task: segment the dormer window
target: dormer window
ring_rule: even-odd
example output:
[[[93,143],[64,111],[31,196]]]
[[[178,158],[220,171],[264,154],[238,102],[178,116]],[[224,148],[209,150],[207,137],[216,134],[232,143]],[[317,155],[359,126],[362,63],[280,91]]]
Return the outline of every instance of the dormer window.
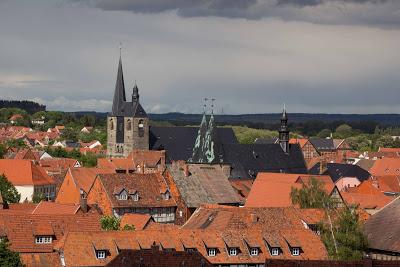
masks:
[[[273,256],[277,256],[281,253],[280,252],[279,248],[275,247],[274,247],[272,248],[271,249],[271,255]]]
[[[229,248],[229,255],[232,256],[236,256],[238,253],[238,249],[236,248]]]
[[[250,248],[250,255],[253,256],[258,256],[259,252],[259,248],[255,247],[251,247],[253,248]]]
[[[292,248],[291,251],[293,256],[299,256],[300,254],[300,248],[296,247],[294,248]]]
[[[99,259],[105,259],[106,257],[106,251],[104,250],[97,250],[96,253],[96,258]]]
[[[139,200],[139,196],[137,192],[133,194],[132,195],[132,200],[134,201],[138,201]]]
[[[126,191],[124,190],[117,196],[118,200],[126,200],[128,199],[128,195]]]
[[[207,250],[207,254],[209,257],[213,257],[216,256],[216,248],[208,248]]]
[[[36,244],[51,244],[52,242],[52,238],[53,240],[52,236],[36,236],[35,241]]]
[[[170,198],[170,192],[167,190],[163,195],[163,199],[165,200],[169,200]]]

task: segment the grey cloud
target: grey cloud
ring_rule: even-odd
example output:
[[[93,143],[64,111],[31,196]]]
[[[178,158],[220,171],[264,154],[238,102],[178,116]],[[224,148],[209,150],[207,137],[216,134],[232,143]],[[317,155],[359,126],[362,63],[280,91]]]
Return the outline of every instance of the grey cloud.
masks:
[[[369,25],[375,25],[383,27],[395,27],[400,26],[400,18],[399,14],[400,6],[400,1],[396,0],[242,0],[238,1],[226,0],[118,0],[71,0],[69,1],[83,3],[108,11],[130,11],[136,13],[159,13],[173,11],[182,17],[207,17],[209,16],[231,18],[243,18],[251,20],[258,20],[264,18],[279,18],[286,21],[301,21],[319,24]]]

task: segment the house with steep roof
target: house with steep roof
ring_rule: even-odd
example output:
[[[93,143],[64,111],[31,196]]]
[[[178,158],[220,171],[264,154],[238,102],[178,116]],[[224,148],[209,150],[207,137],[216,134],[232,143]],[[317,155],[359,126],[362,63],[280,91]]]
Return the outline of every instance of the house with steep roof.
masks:
[[[359,186],[358,185],[362,182],[366,180],[371,177],[371,174],[357,165],[349,164],[333,163],[329,163],[321,162],[314,165],[309,171],[310,174],[317,175],[317,174],[324,175],[329,175],[339,190],[341,191],[347,188]]]
[[[313,158],[320,156],[317,150],[314,146],[310,141],[309,139],[305,138],[291,138],[289,141],[290,144],[298,144],[300,147],[303,153],[304,159],[307,161]]]
[[[202,203],[234,205],[237,206],[241,204],[242,200],[234,190],[228,180],[227,173],[223,166],[206,164],[189,164],[182,162],[175,162],[168,166],[168,172],[172,178],[173,182],[177,189],[187,211],[184,212],[190,216]]]
[[[70,158],[44,158],[39,161],[40,166],[46,170],[46,171],[49,175],[56,174],[60,174],[64,173],[70,168],[80,168],[81,166],[80,162],[78,160]]]
[[[375,160],[373,165],[370,169],[370,173],[374,176],[398,175],[400,175],[400,158],[384,158]]]
[[[80,205],[72,204],[61,204],[53,202],[45,201],[41,201],[35,208],[32,212],[31,214],[43,214],[52,215],[56,214],[63,215],[72,215],[84,212],[81,209]]]
[[[139,173],[125,174],[116,173],[112,174],[98,174],[89,190],[87,198],[89,204],[96,205],[102,210],[103,214],[112,215],[120,217],[127,213],[132,213],[147,214],[151,215],[156,222],[171,223],[175,222],[175,214],[177,205],[171,194],[169,187],[164,177],[159,173],[137,174]]]
[[[34,194],[42,194],[48,199],[54,199],[56,194],[55,183],[54,179],[46,173],[46,171],[40,166],[34,162],[30,160],[14,159],[0,159],[0,174],[4,174],[10,182],[14,185],[17,190],[21,195],[20,201],[22,202],[26,200],[31,201]]]
[[[103,168],[112,169],[119,173],[146,173],[163,172],[165,168],[165,150],[158,151],[146,150],[134,150],[125,158],[99,158],[97,165],[99,168]]]
[[[323,188],[326,193],[336,204],[339,208],[344,205],[344,201],[338,189],[332,181],[330,177],[326,175],[307,175],[301,174],[267,173],[259,173],[255,181],[254,182],[246,202],[245,207],[284,207],[293,206],[290,196],[292,188],[302,188],[304,185],[308,185],[311,179],[315,179],[321,182],[324,186]]]
[[[75,231],[83,231],[88,232],[101,230],[100,221],[100,215],[96,214],[72,215],[67,215],[51,214],[53,215],[30,214],[2,213],[0,217],[0,237],[9,239],[10,249],[19,253],[24,264],[31,267],[30,263],[36,261],[45,262],[54,257],[54,246],[62,242],[67,233]],[[60,262],[60,255],[57,253],[58,262]]]
[[[151,215],[147,214],[127,213],[121,217],[120,224],[120,226],[123,227],[126,225],[131,225],[133,226],[135,230],[142,230],[147,228],[150,224],[154,223],[154,220]]]
[[[364,233],[368,240],[369,252],[370,257],[374,259],[391,260],[400,260],[400,242],[399,244],[400,236],[400,197],[397,197],[396,199],[384,207],[379,211],[370,217],[366,222],[364,226]]]
[[[310,138],[309,140],[314,147],[321,156],[324,156],[325,159],[329,161],[333,160],[339,157],[343,157],[350,148],[349,144],[343,139],[321,138]]]
[[[94,182],[97,175],[101,173],[114,173],[114,170],[105,168],[90,168],[82,167],[80,168],[69,168],[65,176],[58,192],[57,197],[55,200],[56,203],[65,204],[81,204],[82,198],[87,198],[87,195]]]

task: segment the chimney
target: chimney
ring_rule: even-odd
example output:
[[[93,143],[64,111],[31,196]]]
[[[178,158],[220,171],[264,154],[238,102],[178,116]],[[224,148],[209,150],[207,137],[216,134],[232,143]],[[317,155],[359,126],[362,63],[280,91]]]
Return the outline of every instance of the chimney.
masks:
[[[325,158],[326,157],[323,157],[320,162],[320,167],[319,174],[322,175],[327,171],[327,162]]]
[[[189,177],[190,175],[189,168],[188,164],[184,164],[183,167],[183,169],[185,177]]]
[[[80,207],[83,212],[83,213],[87,213],[88,212],[87,197],[86,195],[85,197],[85,193],[81,188],[80,191]]]

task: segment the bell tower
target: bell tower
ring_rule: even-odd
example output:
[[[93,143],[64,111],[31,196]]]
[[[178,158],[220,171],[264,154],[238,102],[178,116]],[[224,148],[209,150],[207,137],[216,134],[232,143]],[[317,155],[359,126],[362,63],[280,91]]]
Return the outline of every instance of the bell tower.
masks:
[[[111,113],[107,117],[107,156],[112,157],[127,157],[133,149],[149,150],[149,120],[147,114],[139,102],[139,91],[137,85],[134,86],[132,96],[132,102],[126,101],[125,87],[122,66],[122,61],[120,55],[117,77],[114,94],[112,109]]]

